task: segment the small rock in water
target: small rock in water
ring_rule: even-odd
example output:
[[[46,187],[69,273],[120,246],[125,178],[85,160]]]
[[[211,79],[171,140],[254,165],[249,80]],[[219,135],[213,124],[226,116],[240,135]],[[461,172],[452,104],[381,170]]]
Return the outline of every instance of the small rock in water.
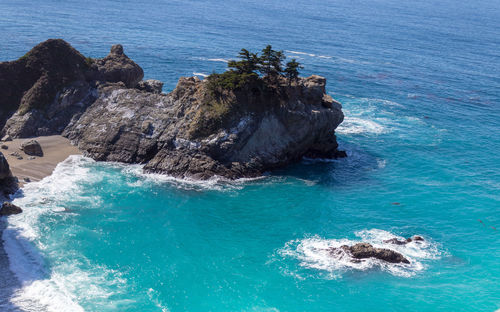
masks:
[[[25,182],[31,182],[30,178],[28,177],[24,177],[23,180]]]
[[[29,140],[31,141],[24,142],[21,146],[21,150],[22,150],[28,155],[43,157],[43,152],[41,147],[39,143],[35,140]]]
[[[7,216],[9,215],[22,213],[22,209],[19,207],[9,202],[4,202],[1,208],[0,209],[0,216]]]
[[[387,243],[399,245],[404,245],[413,241],[417,242],[420,241],[424,241],[423,237],[419,236],[413,236],[413,237],[405,239],[406,240],[400,240],[396,238],[388,239],[390,240],[385,240],[384,243]]]

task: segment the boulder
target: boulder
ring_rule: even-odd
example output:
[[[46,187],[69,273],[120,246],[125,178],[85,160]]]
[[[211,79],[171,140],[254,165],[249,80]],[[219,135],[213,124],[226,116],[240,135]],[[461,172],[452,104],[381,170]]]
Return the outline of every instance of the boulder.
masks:
[[[19,207],[9,202],[4,202],[1,208],[0,209],[0,216],[5,216],[22,213],[22,209]]]
[[[391,263],[401,263],[410,264],[409,260],[405,258],[402,254],[392,250],[383,248],[377,248],[368,243],[358,243],[352,246],[343,245],[339,248],[331,248],[329,253],[333,254],[338,253],[340,249],[346,252],[350,255],[355,259],[359,260],[369,258],[374,258],[385,261]]]
[[[151,79],[149,80],[145,80],[141,81],[137,84],[136,88],[140,90],[157,94],[162,94],[163,82],[156,80]]]
[[[33,156],[37,156],[41,157],[43,156],[43,152],[41,147],[37,140],[30,140],[29,141],[22,143],[21,148],[25,154]]]
[[[141,67],[134,62],[126,55],[124,53],[122,45],[117,44],[112,46],[109,54],[105,58],[96,60],[97,69],[98,73],[97,80],[100,80],[110,82],[122,82],[129,88],[133,88],[143,79],[144,73]]]

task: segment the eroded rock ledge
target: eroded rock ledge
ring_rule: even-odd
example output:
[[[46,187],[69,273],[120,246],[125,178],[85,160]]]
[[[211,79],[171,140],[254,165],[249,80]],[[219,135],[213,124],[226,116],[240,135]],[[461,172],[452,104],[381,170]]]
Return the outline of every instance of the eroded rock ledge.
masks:
[[[176,88],[169,94],[161,93],[161,81],[142,81],[143,70],[125,55],[120,45],[113,46],[109,55],[103,59],[87,59],[63,40],[49,40],[38,45],[18,61],[0,63],[0,92],[2,136],[7,134],[14,138],[54,134],[62,134],[70,139],[89,156],[97,160],[116,161],[127,163],[144,163],[146,171],[164,173],[183,178],[206,179],[216,175],[232,179],[257,176],[268,170],[284,166],[305,157],[329,158],[346,156],[344,152],[338,151],[334,130],[344,120],[341,105],[325,93],[326,78],[314,75],[291,83],[283,79],[272,86],[248,85],[236,90],[215,93],[207,89],[207,82],[194,77],[180,78]]]

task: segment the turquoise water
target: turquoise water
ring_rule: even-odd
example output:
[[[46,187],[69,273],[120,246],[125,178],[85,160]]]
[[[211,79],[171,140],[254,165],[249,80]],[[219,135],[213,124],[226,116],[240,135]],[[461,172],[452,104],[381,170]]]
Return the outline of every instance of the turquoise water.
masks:
[[[304,75],[315,73],[328,77],[328,93],[342,102],[346,119],[337,132],[341,146],[348,151],[349,158],[328,162],[305,161],[254,181],[192,183],[142,173],[139,166],[98,163],[76,156],[61,164],[52,176],[39,183],[28,184],[15,202],[25,208],[25,214],[10,217],[3,236],[11,267],[21,284],[2,294],[3,310],[56,311],[493,311],[500,308],[500,122],[500,4],[495,1],[464,3],[449,1],[310,1],[306,4],[293,1],[240,2],[200,1],[137,2],[127,1],[5,1],[0,1],[0,60],[17,59],[38,42],[51,37],[64,37],[85,55],[104,56],[112,43],[123,43],[126,53],[144,68],[146,77],[164,80],[166,91],[173,89],[178,77],[224,70],[226,61],[242,47],[258,49],[269,43],[304,63]],[[407,266],[369,262],[358,265],[326,256],[325,248],[363,240],[381,246],[388,237],[422,235],[428,242],[397,248],[413,262]]]

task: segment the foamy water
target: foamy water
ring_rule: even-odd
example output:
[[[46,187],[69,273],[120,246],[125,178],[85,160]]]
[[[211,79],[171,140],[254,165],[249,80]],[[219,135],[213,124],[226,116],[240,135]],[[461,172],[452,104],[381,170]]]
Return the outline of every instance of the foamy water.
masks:
[[[298,260],[301,267],[325,271],[332,274],[329,276],[339,277],[354,270],[355,271],[381,270],[396,276],[407,277],[411,277],[425,269],[424,260],[439,259],[440,253],[435,244],[428,241],[429,238],[422,242],[417,242],[413,241],[404,245],[399,245],[383,242],[395,238],[403,241],[405,238],[393,234],[387,231],[376,229],[359,231],[354,234],[359,238],[355,240],[345,238],[335,239],[325,239],[315,236],[308,238],[290,241],[278,252],[283,257],[290,257]],[[393,250],[401,254],[411,262],[409,264],[401,263],[389,263],[380,259],[368,258],[361,261],[356,261],[348,254],[344,252],[340,252],[335,254],[330,253],[332,248],[338,248],[344,245],[351,246],[361,242],[366,242],[371,244],[377,248],[383,248]]]

